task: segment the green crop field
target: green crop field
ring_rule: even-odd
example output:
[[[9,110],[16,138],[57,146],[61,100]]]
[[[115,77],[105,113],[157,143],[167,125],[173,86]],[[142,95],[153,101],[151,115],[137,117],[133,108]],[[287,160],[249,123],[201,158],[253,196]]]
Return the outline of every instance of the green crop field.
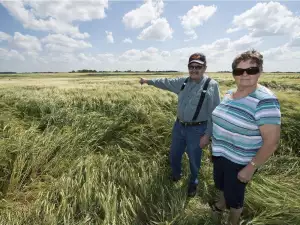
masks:
[[[173,184],[168,180],[169,172],[168,156],[172,126],[175,119],[177,99],[175,94],[138,83],[140,75],[149,77],[150,74],[24,74],[0,76],[0,196],[0,224],[9,225],[22,224],[33,224],[50,225],[62,224],[149,225],[190,225],[215,224],[208,203],[215,193],[212,177],[212,165],[209,159],[208,149],[204,150],[199,189],[196,197],[188,199],[186,195],[187,187],[188,165],[186,155],[183,161],[185,176],[179,183]],[[277,94],[280,101],[282,114],[282,129],[280,145],[278,149],[268,162],[261,168],[247,187],[246,202],[242,224],[255,225],[296,225],[300,223],[300,74],[263,74],[259,82],[271,89]],[[219,81],[222,94],[235,85],[230,74],[213,73],[209,75]],[[173,77],[182,75],[153,74],[152,77]]]

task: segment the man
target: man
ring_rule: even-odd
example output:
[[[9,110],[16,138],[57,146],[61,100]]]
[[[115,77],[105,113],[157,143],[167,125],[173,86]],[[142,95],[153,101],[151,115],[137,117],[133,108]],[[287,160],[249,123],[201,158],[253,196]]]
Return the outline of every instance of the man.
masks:
[[[190,176],[188,191],[188,196],[191,197],[195,196],[197,189],[198,177],[201,161],[202,149],[209,144],[210,138],[212,134],[212,112],[220,102],[218,83],[204,74],[207,67],[206,58],[204,54],[200,53],[194,53],[189,58],[188,65],[189,73],[189,77],[153,79],[149,80],[143,78],[139,79],[141,84],[145,84],[152,85],[158,88],[170,91],[175,93],[178,95],[177,118],[172,131],[172,141],[170,151],[170,161],[172,172],[172,180],[176,182],[181,178],[181,165],[182,157],[186,149],[188,155],[191,175]]]

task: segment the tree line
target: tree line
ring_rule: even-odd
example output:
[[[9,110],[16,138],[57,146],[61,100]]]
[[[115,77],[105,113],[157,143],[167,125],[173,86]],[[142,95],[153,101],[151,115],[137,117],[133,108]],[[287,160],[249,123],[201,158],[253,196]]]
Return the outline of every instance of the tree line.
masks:
[[[123,72],[129,73],[133,72],[131,73],[138,72],[150,72],[148,73],[155,72],[179,72],[181,71],[173,70],[149,70],[149,69],[145,71],[138,71],[126,70],[122,71],[118,70],[110,71],[101,71],[93,70],[83,69],[81,70],[76,70],[78,71],[73,70],[70,72],[68,73],[93,73],[110,72],[114,72],[118,73],[118,72],[122,73]]]

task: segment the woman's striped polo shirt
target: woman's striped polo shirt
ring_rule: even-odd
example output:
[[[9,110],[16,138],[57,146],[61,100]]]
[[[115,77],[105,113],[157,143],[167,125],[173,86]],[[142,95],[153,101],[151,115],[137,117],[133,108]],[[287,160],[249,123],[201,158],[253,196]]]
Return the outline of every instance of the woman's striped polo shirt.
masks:
[[[244,98],[236,99],[232,99],[232,94],[235,90],[229,90],[225,95],[223,100],[215,109],[212,114],[213,127],[212,150],[212,154],[215,156],[222,156],[238,164],[244,165],[248,164],[262,146],[263,142],[259,127],[265,124],[281,124],[281,117],[280,106],[277,97],[267,88],[261,85],[258,85],[257,89]]]

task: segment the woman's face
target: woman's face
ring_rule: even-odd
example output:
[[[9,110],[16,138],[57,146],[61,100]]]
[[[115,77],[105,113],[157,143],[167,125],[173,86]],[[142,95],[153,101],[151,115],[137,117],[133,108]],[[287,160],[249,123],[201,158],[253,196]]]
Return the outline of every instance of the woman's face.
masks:
[[[256,86],[261,73],[261,68],[258,68],[257,64],[255,62],[251,62],[251,60],[246,60],[248,61],[241,61],[233,71],[233,75],[236,83],[238,87],[244,88]]]

